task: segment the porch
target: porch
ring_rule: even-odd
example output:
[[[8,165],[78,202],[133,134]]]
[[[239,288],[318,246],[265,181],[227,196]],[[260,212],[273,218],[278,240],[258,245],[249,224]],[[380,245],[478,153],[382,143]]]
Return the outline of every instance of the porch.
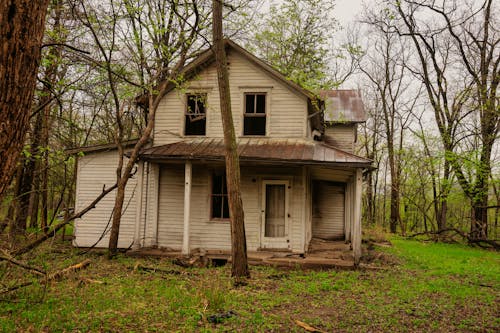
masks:
[[[286,265],[307,264],[331,266],[351,266],[338,260],[344,260],[336,255],[315,255],[315,251],[310,249],[311,239],[322,238],[349,243],[354,263],[358,264],[361,254],[361,227],[360,223],[361,203],[362,170],[369,164],[367,160],[320,143],[302,140],[259,140],[239,142],[241,166],[241,186],[245,215],[245,226],[250,260],[266,264]],[[229,260],[231,245],[224,172],[222,140],[204,139],[184,141],[148,149],[142,153],[139,165],[139,182],[147,193],[143,195],[142,188],[138,187],[137,205],[138,209],[134,238],[134,251],[166,247],[172,255],[191,256],[198,252],[200,257]],[[147,180],[140,179],[142,174],[147,175]]]
[[[287,268],[294,268],[298,267],[306,269],[341,269],[350,270],[355,268],[354,258],[350,245],[343,241],[332,241],[313,238],[310,243],[308,252],[304,254],[297,254],[289,252],[263,251],[248,251],[247,254],[249,265],[261,265]],[[143,248],[127,252],[129,256],[147,257],[161,257],[182,260],[203,265],[208,265],[212,263],[227,262],[231,262],[231,253],[227,250],[202,250],[196,249],[192,251],[188,258],[180,251],[175,251],[165,248]]]

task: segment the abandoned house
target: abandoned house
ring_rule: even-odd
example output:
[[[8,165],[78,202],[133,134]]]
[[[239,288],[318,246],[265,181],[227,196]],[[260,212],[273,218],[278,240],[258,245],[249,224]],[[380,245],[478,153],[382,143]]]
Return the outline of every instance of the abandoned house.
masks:
[[[307,255],[311,240],[316,238],[342,240],[351,244],[355,260],[359,260],[361,249],[361,207],[362,173],[372,162],[353,153],[358,123],[366,121],[359,92],[352,90],[324,91],[318,96],[290,81],[266,63],[228,39],[226,45],[230,78],[231,104],[241,166],[241,184],[248,251],[276,251]],[[158,248],[187,255],[196,250],[225,252],[231,249],[230,228],[224,164],[224,150],[217,78],[213,52],[207,51],[183,69],[183,74],[188,79],[186,87],[181,90],[174,87],[165,95],[156,113],[154,133],[148,147],[141,152],[136,172],[127,187],[119,238],[119,248]],[[117,151],[112,144],[81,148],[85,155],[79,157],[76,191],[76,210],[83,208],[99,195],[104,187],[115,183]],[[74,247],[107,247],[114,196],[110,194],[82,218],[74,222]]]

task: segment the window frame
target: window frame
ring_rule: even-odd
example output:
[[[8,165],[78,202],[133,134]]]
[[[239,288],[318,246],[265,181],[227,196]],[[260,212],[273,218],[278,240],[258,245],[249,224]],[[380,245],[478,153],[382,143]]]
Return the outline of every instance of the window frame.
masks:
[[[210,183],[209,181],[210,188],[210,192],[209,194],[210,198],[209,203],[210,207],[209,212],[209,220],[216,222],[230,222],[229,203],[229,198],[227,188],[227,184],[226,173],[222,171],[214,171],[210,173]],[[218,194],[214,194],[213,188],[214,186],[214,177],[222,177],[222,181],[225,188],[225,194],[223,189],[222,191],[224,193]],[[213,200],[214,196],[222,197],[221,208],[221,217],[214,217]],[[228,211],[228,217],[224,217],[224,205],[225,201],[227,203]]]
[[[269,105],[270,105],[269,101],[270,95],[268,91],[256,90],[258,91],[246,91],[243,93],[242,118],[242,124],[241,129],[242,137],[264,137],[268,136],[269,128],[269,122],[268,118],[269,112]],[[264,118],[265,120],[264,134],[245,134],[245,120],[248,118]],[[247,107],[246,103],[248,95],[254,95],[254,113],[247,113],[246,107]],[[264,113],[257,113],[257,96],[264,96],[265,100],[264,101]]]
[[[183,137],[207,137],[208,121],[207,112],[208,108],[207,106],[208,96],[208,92],[187,92],[185,95],[184,109],[183,116]],[[186,134],[187,122],[186,118],[191,114],[197,115],[196,109],[194,113],[189,113],[189,100],[190,96],[202,97],[204,104],[204,113],[205,129],[204,134]],[[196,108],[198,108],[198,103],[196,103]]]

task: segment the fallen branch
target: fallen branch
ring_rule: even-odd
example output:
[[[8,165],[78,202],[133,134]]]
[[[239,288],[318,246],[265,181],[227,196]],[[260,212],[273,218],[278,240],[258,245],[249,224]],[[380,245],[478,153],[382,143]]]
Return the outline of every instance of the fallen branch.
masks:
[[[68,267],[64,269],[51,274],[45,276],[41,281],[45,282],[46,284],[51,281],[56,280],[71,272],[77,271],[82,269],[86,267],[91,263],[90,259],[87,259],[82,262]],[[30,281],[2,290],[0,294],[3,294],[11,292],[27,286],[33,285],[36,281]]]
[[[500,250],[500,245],[497,241],[493,240],[485,239],[480,239],[474,238],[467,234],[455,228],[446,228],[448,229],[444,229],[434,232],[423,232],[417,233],[407,236],[407,238],[413,238],[422,235],[439,235],[446,232],[453,232],[458,235],[460,236],[470,244],[475,244],[481,247],[485,247],[481,244],[483,243],[488,244],[496,250]]]
[[[314,332],[323,333],[327,333],[323,331],[314,327],[313,327],[306,323],[298,320],[295,320],[295,324],[296,324],[304,329],[309,332]]]
[[[133,270],[138,271],[152,272],[154,273],[158,272],[160,273],[177,275],[181,274],[181,272],[176,270],[169,270],[152,267],[144,266],[138,263],[133,267]]]
[[[4,250],[0,250],[1,254],[0,255],[0,260],[6,261],[10,263],[32,272],[38,275],[46,276],[46,272],[38,268],[31,266],[13,258],[9,253]]]
[[[118,187],[116,183],[106,190],[103,186],[103,190],[99,196],[91,203],[81,211],[72,215],[68,217],[62,222],[54,226],[43,235],[24,247],[13,252],[11,254],[12,257],[18,256],[26,253],[30,251],[38,246],[46,240],[55,236],[58,231],[71,222],[76,219],[81,217],[89,211],[96,207],[97,203],[108,194]],[[1,257],[0,261],[3,260]]]
[[[194,256],[190,258],[176,258],[171,262],[174,264],[185,268],[189,268],[194,266],[199,260],[200,262],[200,257]]]
[[[71,272],[77,271],[82,269],[86,267],[91,263],[91,259],[86,259],[80,263],[70,266],[60,271],[51,274],[47,277],[47,281],[55,280]]]

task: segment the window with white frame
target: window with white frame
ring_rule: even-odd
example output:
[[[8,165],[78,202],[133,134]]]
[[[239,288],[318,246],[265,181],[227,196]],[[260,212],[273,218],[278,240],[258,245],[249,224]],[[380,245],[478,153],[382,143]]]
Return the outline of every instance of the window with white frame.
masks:
[[[250,136],[256,135],[257,136],[266,136],[266,93],[245,93],[244,97],[245,101],[244,110],[244,114],[243,135]]]

